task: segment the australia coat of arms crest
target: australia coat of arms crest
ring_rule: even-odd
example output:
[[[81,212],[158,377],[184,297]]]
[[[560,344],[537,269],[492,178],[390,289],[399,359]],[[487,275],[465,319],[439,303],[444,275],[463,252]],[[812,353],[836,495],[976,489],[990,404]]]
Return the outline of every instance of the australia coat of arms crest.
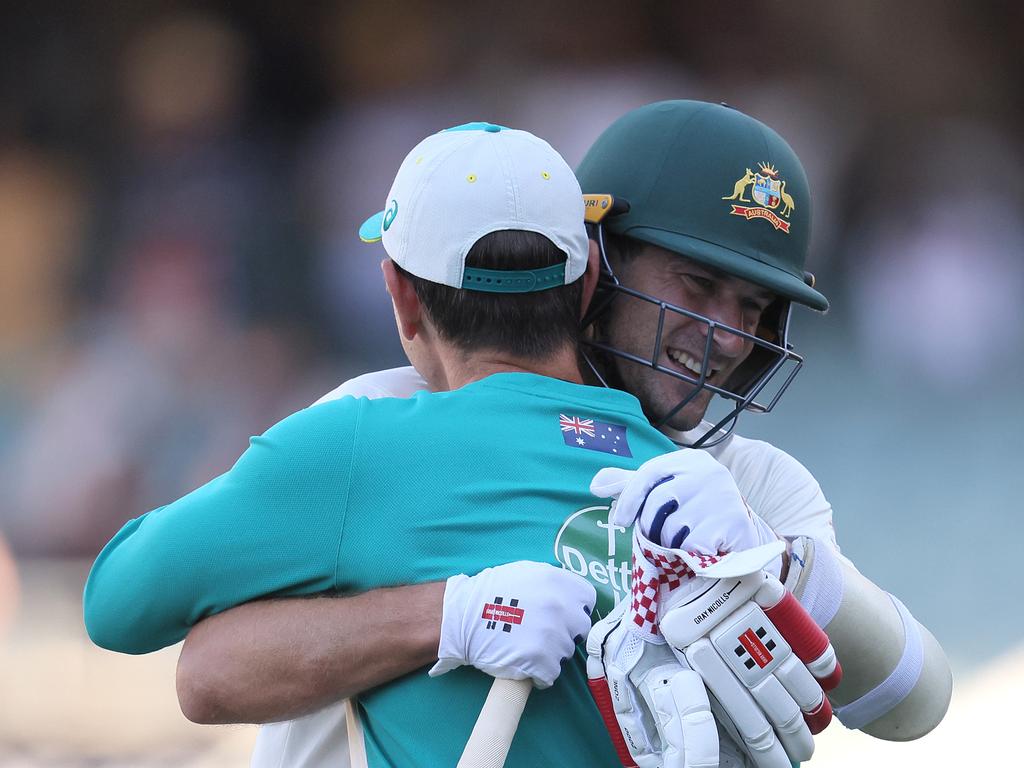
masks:
[[[732,204],[730,213],[748,219],[765,219],[777,230],[789,234],[790,222],[786,221],[795,207],[795,203],[791,195],[786,192],[786,181],[780,178],[780,172],[769,163],[759,163],[757,173],[747,167],[743,176],[735,182],[732,194],[721,199],[738,202]],[[757,204],[748,206],[736,204],[742,202]],[[748,187],[751,198],[746,197]]]

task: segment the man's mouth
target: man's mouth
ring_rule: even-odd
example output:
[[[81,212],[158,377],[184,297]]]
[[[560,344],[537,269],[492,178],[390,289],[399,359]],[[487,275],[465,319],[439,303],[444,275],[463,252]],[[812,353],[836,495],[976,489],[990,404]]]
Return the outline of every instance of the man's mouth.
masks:
[[[673,348],[667,348],[666,353],[670,360],[682,368],[694,374],[695,377],[699,378],[702,372],[702,365],[701,361],[684,351]],[[707,380],[712,380],[717,373],[719,369],[709,368],[707,372]]]

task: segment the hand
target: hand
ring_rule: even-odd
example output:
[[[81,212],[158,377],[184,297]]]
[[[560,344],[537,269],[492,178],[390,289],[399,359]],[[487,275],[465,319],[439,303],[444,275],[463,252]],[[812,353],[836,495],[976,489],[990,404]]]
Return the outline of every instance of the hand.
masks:
[[[827,637],[779,581],[763,571],[735,578],[709,579],[697,577],[682,580],[674,594],[661,594],[658,628],[679,660],[697,672],[713,695],[715,717],[758,768],[783,768],[810,759],[814,749],[813,737],[829,724],[832,712],[825,692],[837,686],[843,674]],[[688,570],[682,559],[648,546],[642,568],[658,568],[670,574]]]
[[[609,616],[596,623],[588,636],[588,684],[623,765],[644,768],[716,768],[720,762],[718,733],[704,683],[683,658],[677,657],[656,628],[659,600],[681,584],[680,578],[670,578],[645,558],[646,542],[634,527],[633,546],[634,566],[630,596],[621,601]],[[688,579],[695,579],[691,570]]]
[[[678,660],[660,637],[645,632],[637,625],[632,597],[625,597],[610,614],[594,625],[588,636],[588,684],[623,765],[644,768],[716,768],[719,763],[719,740],[705,686],[699,676]]]
[[[627,527],[636,522],[644,538],[669,549],[679,549],[685,541],[686,549],[712,555],[748,549],[775,540],[775,533],[749,509],[728,469],[704,450],[682,449],[650,459],[634,471],[611,467],[602,469],[594,477],[590,486],[592,494],[604,498],[616,498],[611,523]]]
[[[644,539],[634,527],[634,569],[629,609],[620,606],[611,617],[595,625],[588,639],[588,677],[595,697],[613,737],[622,732],[616,744],[625,765],[630,758],[638,767],[719,765],[718,737],[699,729],[709,711],[758,768],[789,768],[790,762],[808,759],[813,752],[813,736],[828,724],[832,710],[822,690],[838,684],[841,673],[827,638],[777,580],[759,570],[772,553],[772,545],[714,558],[664,549]],[[673,665],[664,654],[666,641],[679,666]],[[719,571],[723,578],[706,578],[697,574]],[[749,670],[744,662],[754,653],[759,655]],[[738,658],[734,648],[741,647],[748,656]],[[768,615],[787,631],[781,633]],[[704,685],[716,697],[708,698]]]
[[[448,579],[445,588],[438,661],[428,674],[436,676],[463,665],[470,665],[494,677],[512,679],[531,679],[537,688],[549,688],[559,675],[561,662],[573,655],[577,640],[585,636],[591,625],[590,614],[596,602],[595,588],[580,576],[546,563],[519,561],[486,569],[475,576],[457,575]]]

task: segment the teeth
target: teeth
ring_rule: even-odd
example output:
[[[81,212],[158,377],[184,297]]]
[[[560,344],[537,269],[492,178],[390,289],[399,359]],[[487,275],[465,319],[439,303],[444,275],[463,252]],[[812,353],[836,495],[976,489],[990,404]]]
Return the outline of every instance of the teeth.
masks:
[[[668,349],[667,354],[669,358],[678,364],[694,373],[699,377],[702,371],[702,367],[701,362],[680,350]],[[707,378],[711,378],[716,373],[716,369],[709,369]]]

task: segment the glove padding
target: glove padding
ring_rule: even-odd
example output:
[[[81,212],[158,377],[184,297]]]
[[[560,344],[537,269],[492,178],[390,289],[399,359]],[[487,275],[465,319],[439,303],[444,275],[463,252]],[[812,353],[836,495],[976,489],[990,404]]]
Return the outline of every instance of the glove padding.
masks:
[[[706,580],[695,578],[695,571],[732,575],[750,572],[777,558],[785,546],[780,540],[748,551],[709,556],[698,552],[670,551],[659,548],[656,554],[634,528],[631,596],[621,601],[610,615],[596,624],[588,636],[588,683],[621,760],[625,766],[680,768],[711,768],[719,765],[718,733],[705,685],[683,656],[673,653],[658,630],[659,604],[679,588],[685,594]]]
[[[706,689],[699,676],[680,663],[661,637],[643,633],[633,619],[632,597],[621,600],[609,616],[596,623],[588,636],[588,684],[622,764],[630,768],[716,768],[719,763],[719,740]]]
[[[729,470],[704,450],[682,449],[648,460],[635,471],[612,467],[601,469],[591,481],[590,491],[596,496],[617,499],[610,521],[625,528],[636,522],[644,539],[671,549],[678,549],[686,541],[686,549],[711,553],[746,550],[774,540],[776,535],[746,504]]]
[[[655,644],[665,637],[681,669],[697,672],[710,691],[709,704],[717,720],[758,768],[789,768],[790,764],[811,758],[814,735],[828,724],[832,711],[823,690],[836,686],[842,673],[826,636],[775,577],[761,569],[778,570],[785,545],[747,506],[727,469],[703,451],[683,450],[650,460],[635,472],[608,467],[593,478],[591,489],[596,496],[618,496],[611,522],[634,526],[634,564],[630,610],[626,618],[643,644]],[[626,718],[615,708],[623,734],[632,740],[626,748],[638,766],[657,765],[656,746],[671,743],[660,724],[669,718],[655,718],[635,704],[625,707]],[[613,668],[622,665],[608,661],[615,645],[597,655],[593,631],[587,650],[598,661],[614,691]],[[645,666],[659,671],[661,680],[673,679],[679,673],[660,659]],[[676,545],[686,540],[686,549],[661,547],[665,540]],[[637,697],[618,696],[629,703]],[[587,668],[598,667],[591,658]]]
[[[494,677],[510,679],[531,679],[536,688],[549,688],[559,675],[561,662],[573,655],[577,640],[585,636],[591,625],[591,613],[596,601],[596,591],[589,582],[574,573],[546,563],[520,561],[485,569],[475,576],[458,575],[448,579],[445,587],[438,660],[428,673],[437,676],[463,665],[470,665]]]
[[[831,707],[824,692],[838,685],[842,673],[827,637],[773,575],[762,571],[734,578],[685,577],[663,595],[654,632],[659,630],[681,662],[699,674],[712,695],[712,708],[717,719],[759,768],[782,768],[810,759],[814,748],[813,737],[831,721]],[[677,574],[690,570],[682,557],[649,543],[640,550],[646,568]]]

